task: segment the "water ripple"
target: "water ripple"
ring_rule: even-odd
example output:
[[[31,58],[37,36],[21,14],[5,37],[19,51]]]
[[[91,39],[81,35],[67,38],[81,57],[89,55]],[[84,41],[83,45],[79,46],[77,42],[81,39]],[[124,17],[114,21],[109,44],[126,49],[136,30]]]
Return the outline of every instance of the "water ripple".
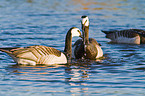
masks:
[[[89,36],[96,39],[100,43],[104,53],[104,58],[96,60],[72,60],[72,63],[59,65],[47,66],[42,65],[34,66],[30,66],[16,65],[12,59],[9,56],[2,52],[0,52],[0,96],[11,96],[15,95],[19,96],[24,95],[28,96],[53,95],[63,95],[67,96],[76,95],[83,96],[90,95],[109,96],[145,96],[145,91],[144,82],[145,77],[144,73],[145,69],[145,59],[144,55],[145,53],[144,44],[140,45],[122,44],[113,44],[107,43],[111,40],[105,38],[105,34],[102,33],[101,30],[118,30],[134,28],[141,29],[145,29],[145,25],[143,23],[145,19],[144,16],[144,0],[133,0],[129,1],[125,0],[110,0],[109,2],[106,0],[97,1],[95,0],[84,1],[80,0],[72,0],[68,1],[64,0],[61,2],[58,0],[0,0],[0,23],[1,24],[0,31],[0,47],[24,47],[34,45],[43,45],[53,47],[59,50],[63,51],[64,47],[65,39],[65,35],[70,27],[77,27],[81,29],[80,17],[83,15],[88,15],[90,19],[90,31]],[[73,43],[76,42],[74,41],[79,38],[73,38]]]

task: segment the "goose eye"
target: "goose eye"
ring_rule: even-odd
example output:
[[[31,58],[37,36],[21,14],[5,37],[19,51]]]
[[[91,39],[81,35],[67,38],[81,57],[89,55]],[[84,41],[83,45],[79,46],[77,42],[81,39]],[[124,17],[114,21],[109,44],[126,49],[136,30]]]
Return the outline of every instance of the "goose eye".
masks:
[[[81,31],[80,30],[76,30],[80,33],[81,35]]]

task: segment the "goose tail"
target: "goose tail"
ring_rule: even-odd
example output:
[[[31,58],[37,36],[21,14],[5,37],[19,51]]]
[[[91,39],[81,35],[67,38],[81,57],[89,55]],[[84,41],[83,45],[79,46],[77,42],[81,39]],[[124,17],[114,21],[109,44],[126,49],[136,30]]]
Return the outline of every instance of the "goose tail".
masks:
[[[107,35],[105,36],[106,38],[113,39],[115,37],[111,34],[114,34],[114,31],[107,31],[101,30],[101,31]]]
[[[12,54],[12,52],[8,51],[11,49],[7,48],[0,48],[0,51],[4,52],[8,54]]]
[[[101,30],[103,33],[108,34],[110,32],[107,31]]]
[[[3,52],[7,53],[8,55],[14,59],[16,58],[13,54],[12,50],[13,52],[15,50],[19,47],[14,47],[9,48],[5,47],[7,48],[0,48],[0,51]],[[20,49],[21,48],[19,48],[19,49]]]
[[[107,34],[114,33],[114,31],[110,31],[100,30],[107,35]]]
[[[0,48],[0,51],[3,52],[7,53],[12,59],[16,62],[15,59],[16,61],[16,58],[12,53],[10,50],[12,49],[10,48]]]

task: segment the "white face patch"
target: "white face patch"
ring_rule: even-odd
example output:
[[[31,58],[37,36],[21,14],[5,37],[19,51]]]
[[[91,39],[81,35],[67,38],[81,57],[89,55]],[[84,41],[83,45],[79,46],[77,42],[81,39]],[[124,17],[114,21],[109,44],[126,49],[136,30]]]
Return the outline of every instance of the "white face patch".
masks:
[[[72,37],[77,36],[81,36],[81,33],[79,29],[77,28],[73,28],[71,31]]]
[[[86,17],[82,19],[82,24],[86,25],[84,26],[89,26],[89,19],[90,18]]]

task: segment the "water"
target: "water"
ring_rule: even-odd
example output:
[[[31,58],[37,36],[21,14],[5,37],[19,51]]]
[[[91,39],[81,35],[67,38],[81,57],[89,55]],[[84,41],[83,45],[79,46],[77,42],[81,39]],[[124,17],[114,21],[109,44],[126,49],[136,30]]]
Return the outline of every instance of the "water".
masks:
[[[0,96],[41,96],[39,95],[47,96],[65,96],[109,96],[145,96],[145,48],[144,50],[145,45],[112,44],[107,43],[111,40],[105,38],[105,34],[102,33],[101,30],[119,29],[127,29],[132,28],[145,29],[145,4],[144,0],[88,0],[21,0],[0,0],[0,47],[22,47],[34,45],[41,45],[50,46],[62,51],[63,51],[64,47],[64,41],[66,33],[70,27],[76,27],[81,28],[80,22],[80,18],[83,14],[89,16],[90,20],[90,37],[95,38],[98,42],[102,44],[102,48],[104,52],[105,59],[96,61],[77,61],[71,64],[65,65],[43,66],[17,66],[9,56],[2,52],[0,52]],[[74,38],[73,42],[79,38]]]

